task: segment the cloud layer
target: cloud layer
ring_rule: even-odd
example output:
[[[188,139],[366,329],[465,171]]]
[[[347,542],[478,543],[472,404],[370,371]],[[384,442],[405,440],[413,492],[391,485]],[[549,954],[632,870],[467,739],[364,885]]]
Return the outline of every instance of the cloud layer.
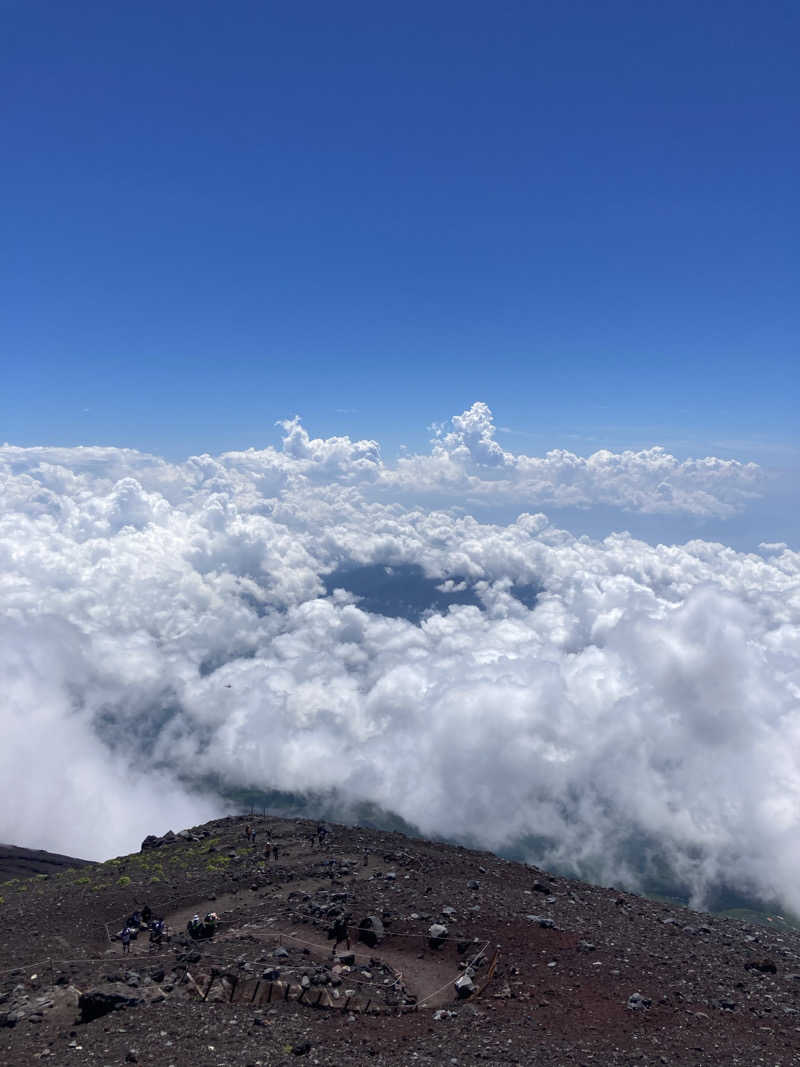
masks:
[[[490,411],[477,403],[436,433],[430,454],[385,465],[375,442],[311,438],[297,418],[284,423],[283,448],[194,457],[181,465],[118,449],[0,449],[0,660],[6,697],[0,769],[8,796],[0,817],[0,838],[96,857],[135,847],[145,833],[207,818],[220,802],[190,789],[212,774],[231,784],[292,791],[336,789],[347,799],[376,801],[432,834],[469,837],[495,849],[527,839],[538,858],[619,883],[637,884],[650,843],[660,841],[659,860],[701,900],[709,885],[725,881],[800,907],[800,756],[800,558],[780,543],[755,556],[703,541],[655,547],[618,533],[598,543],[555,528],[531,506],[604,503],[634,510],[725,516],[759,492],[758,467],[714,459],[681,462],[660,450],[580,457],[559,451],[540,458],[506,453],[495,440]],[[365,612],[346,590],[326,596],[325,575],[348,564],[419,565],[431,579],[467,581],[481,606],[459,605],[415,623]],[[472,499],[520,502],[517,521],[495,526],[446,508]],[[542,589],[532,608],[511,594],[514,584]],[[413,506],[430,494],[440,506]]]

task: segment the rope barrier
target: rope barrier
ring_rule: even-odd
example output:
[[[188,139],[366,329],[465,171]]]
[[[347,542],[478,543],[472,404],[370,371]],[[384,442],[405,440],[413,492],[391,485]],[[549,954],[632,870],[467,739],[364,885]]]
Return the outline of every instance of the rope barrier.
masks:
[[[426,1002],[445,990],[459,978],[461,974],[457,974],[455,979],[450,980],[439,988],[420,1000],[417,1005],[419,1007],[423,1006]],[[475,961],[483,954],[488,947],[489,943],[488,940],[479,951],[472,959],[467,966],[467,969],[473,965]]]

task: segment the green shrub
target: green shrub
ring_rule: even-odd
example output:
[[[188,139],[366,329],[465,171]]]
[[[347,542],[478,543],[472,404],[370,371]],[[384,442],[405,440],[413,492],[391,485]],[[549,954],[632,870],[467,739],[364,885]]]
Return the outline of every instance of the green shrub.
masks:
[[[131,879],[128,875],[123,875],[118,878],[117,885],[120,887],[126,887],[131,884]]]

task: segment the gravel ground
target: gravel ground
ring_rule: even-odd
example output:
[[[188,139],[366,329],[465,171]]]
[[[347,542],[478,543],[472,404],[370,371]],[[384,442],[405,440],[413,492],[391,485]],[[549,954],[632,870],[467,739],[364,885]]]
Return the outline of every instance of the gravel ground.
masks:
[[[752,926],[561,878],[484,853],[389,833],[334,826],[320,846],[308,821],[230,818],[192,829],[129,857],[0,886],[3,934],[0,955],[0,1064],[155,1064],[165,1067],[315,1063],[357,1067],[362,1064],[702,1064],[754,1065],[800,1064],[800,935],[776,919],[772,926]],[[170,943],[152,952],[143,932],[124,956],[117,935],[127,916],[146,903],[173,928]],[[188,918],[216,911],[220,920],[214,938],[195,942],[185,932]],[[333,956],[329,928],[341,916],[350,916],[351,948],[342,941]],[[374,945],[357,941],[358,924],[367,918],[379,935]],[[466,974],[473,983],[473,994],[459,999],[454,982]],[[432,944],[429,930],[435,922],[447,927],[446,935]],[[244,840],[245,824],[256,826],[256,844]],[[279,852],[264,859],[265,840]]]

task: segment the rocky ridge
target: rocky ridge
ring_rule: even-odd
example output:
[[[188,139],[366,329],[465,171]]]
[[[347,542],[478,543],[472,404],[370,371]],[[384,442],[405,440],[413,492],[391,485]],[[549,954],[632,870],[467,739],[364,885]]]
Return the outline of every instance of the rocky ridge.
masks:
[[[0,886],[4,938],[0,944],[0,1064],[158,1064],[172,1067],[309,1063],[330,1065],[457,1064],[800,1064],[800,933],[713,917],[556,876],[481,852],[361,828],[329,826],[323,835],[308,821],[246,817],[226,819],[145,841],[139,854]],[[118,936],[129,917],[146,906],[167,921],[169,942],[151,945],[143,930],[125,955]],[[193,940],[185,926],[195,913],[219,915],[213,938]],[[351,941],[338,940],[345,923]]]

